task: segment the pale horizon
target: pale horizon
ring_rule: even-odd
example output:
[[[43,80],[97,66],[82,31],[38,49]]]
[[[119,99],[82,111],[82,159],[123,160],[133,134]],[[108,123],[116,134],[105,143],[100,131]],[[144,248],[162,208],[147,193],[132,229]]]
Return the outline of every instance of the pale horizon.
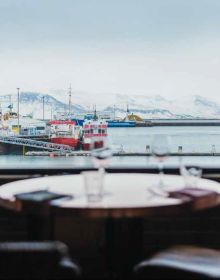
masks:
[[[0,31],[2,43],[0,47],[0,94],[16,94],[16,88],[20,87],[22,91],[40,92],[49,94],[54,90],[67,91],[70,83],[74,92],[83,92],[106,96],[112,93],[153,96],[158,95],[168,98],[173,99],[177,96],[185,96],[200,95],[218,101],[220,89],[220,38],[219,34],[220,20],[220,2],[215,0],[182,0],[178,1],[172,0],[165,1],[161,0],[152,1],[142,0],[137,1],[114,0],[110,2],[106,0],[56,1],[2,0],[0,4]]]

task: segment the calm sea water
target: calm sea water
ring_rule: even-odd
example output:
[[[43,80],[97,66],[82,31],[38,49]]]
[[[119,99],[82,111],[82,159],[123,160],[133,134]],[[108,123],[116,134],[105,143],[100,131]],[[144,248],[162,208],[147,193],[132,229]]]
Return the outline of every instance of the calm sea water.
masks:
[[[171,149],[172,152],[177,152],[179,146],[182,146],[184,152],[209,152],[215,149],[215,151],[220,153],[220,126],[197,126],[199,127],[191,126],[166,126],[162,127],[154,126],[156,127],[124,128],[108,128],[110,142],[114,145],[123,145],[123,149],[128,152],[142,152],[146,151],[146,146],[152,144],[152,139],[155,134],[165,134],[170,135]]]
[[[178,146],[183,146],[183,152],[210,152],[214,150],[220,154],[220,127],[216,126],[203,126],[205,127],[186,126],[182,127],[178,126],[171,126],[169,127],[155,127],[133,128],[109,128],[108,130],[110,143],[116,147],[123,146],[124,151],[131,152],[146,152],[146,145],[151,145],[153,136],[156,134],[165,134],[170,135],[171,141],[171,152],[178,152]],[[0,167],[7,168],[26,168],[30,167],[43,168],[72,167],[91,167],[92,163],[90,157],[57,157],[53,158],[45,157],[34,157],[12,156],[2,156],[0,158]],[[153,166],[157,164],[153,157],[113,157],[109,162],[111,166],[121,167],[124,166]],[[191,157],[183,157],[183,161],[187,163],[214,166],[220,166],[220,156],[193,156]],[[179,163],[180,157],[169,157],[164,164],[171,166],[175,166]]]

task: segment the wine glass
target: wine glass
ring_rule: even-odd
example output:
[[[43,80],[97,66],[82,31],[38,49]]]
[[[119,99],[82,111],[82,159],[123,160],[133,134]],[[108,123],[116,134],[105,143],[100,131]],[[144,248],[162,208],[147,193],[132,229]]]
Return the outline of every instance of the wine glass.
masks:
[[[164,178],[163,164],[165,159],[169,156],[170,152],[170,139],[168,135],[162,134],[155,134],[152,140],[151,150],[154,157],[158,162],[159,176],[159,182],[158,184],[159,190],[157,190],[157,192],[164,196],[165,196],[169,195],[165,192],[164,187],[165,186],[163,178]]]
[[[92,141],[91,150],[91,154],[93,163],[96,168],[98,168],[98,172],[100,176],[103,180],[102,181],[104,182],[105,169],[108,164],[108,162],[113,153],[110,144],[109,140],[107,136],[106,136],[101,139],[101,140],[94,137]],[[103,192],[102,195],[103,197]]]

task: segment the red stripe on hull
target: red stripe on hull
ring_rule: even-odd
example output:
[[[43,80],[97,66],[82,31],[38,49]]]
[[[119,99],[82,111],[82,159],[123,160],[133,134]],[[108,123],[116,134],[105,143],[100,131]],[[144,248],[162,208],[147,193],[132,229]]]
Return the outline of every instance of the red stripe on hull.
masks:
[[[105,145],[104,144],[102,140],[98,141],[95,141],[94,144],[94,148],[97,149],[101,148]],[[89,143],[83,143],[83,150],[90,150],[91,148],[91,144]]]
[[[87,150],[86,151],[90,150],[90,145],[92,144],[88,143],[83,143],[83,150]]]
[[[51,138],[51,142],[57,144],[59,144],[68,145],[72,147],[76,147],[78,143],[78,139],[70,138],[65,138],[61,137],[63,138]]]

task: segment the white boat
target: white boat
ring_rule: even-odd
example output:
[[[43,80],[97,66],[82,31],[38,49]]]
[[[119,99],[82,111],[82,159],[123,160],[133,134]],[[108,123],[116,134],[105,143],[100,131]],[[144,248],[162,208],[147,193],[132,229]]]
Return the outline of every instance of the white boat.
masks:
[[[103,144],[107,136],[107,122],[103,120],[86,120],[83,125],[83,131],[82,144],[82,148],[85,150],[90,150],[93,148],[99,148],[103,147]]]

